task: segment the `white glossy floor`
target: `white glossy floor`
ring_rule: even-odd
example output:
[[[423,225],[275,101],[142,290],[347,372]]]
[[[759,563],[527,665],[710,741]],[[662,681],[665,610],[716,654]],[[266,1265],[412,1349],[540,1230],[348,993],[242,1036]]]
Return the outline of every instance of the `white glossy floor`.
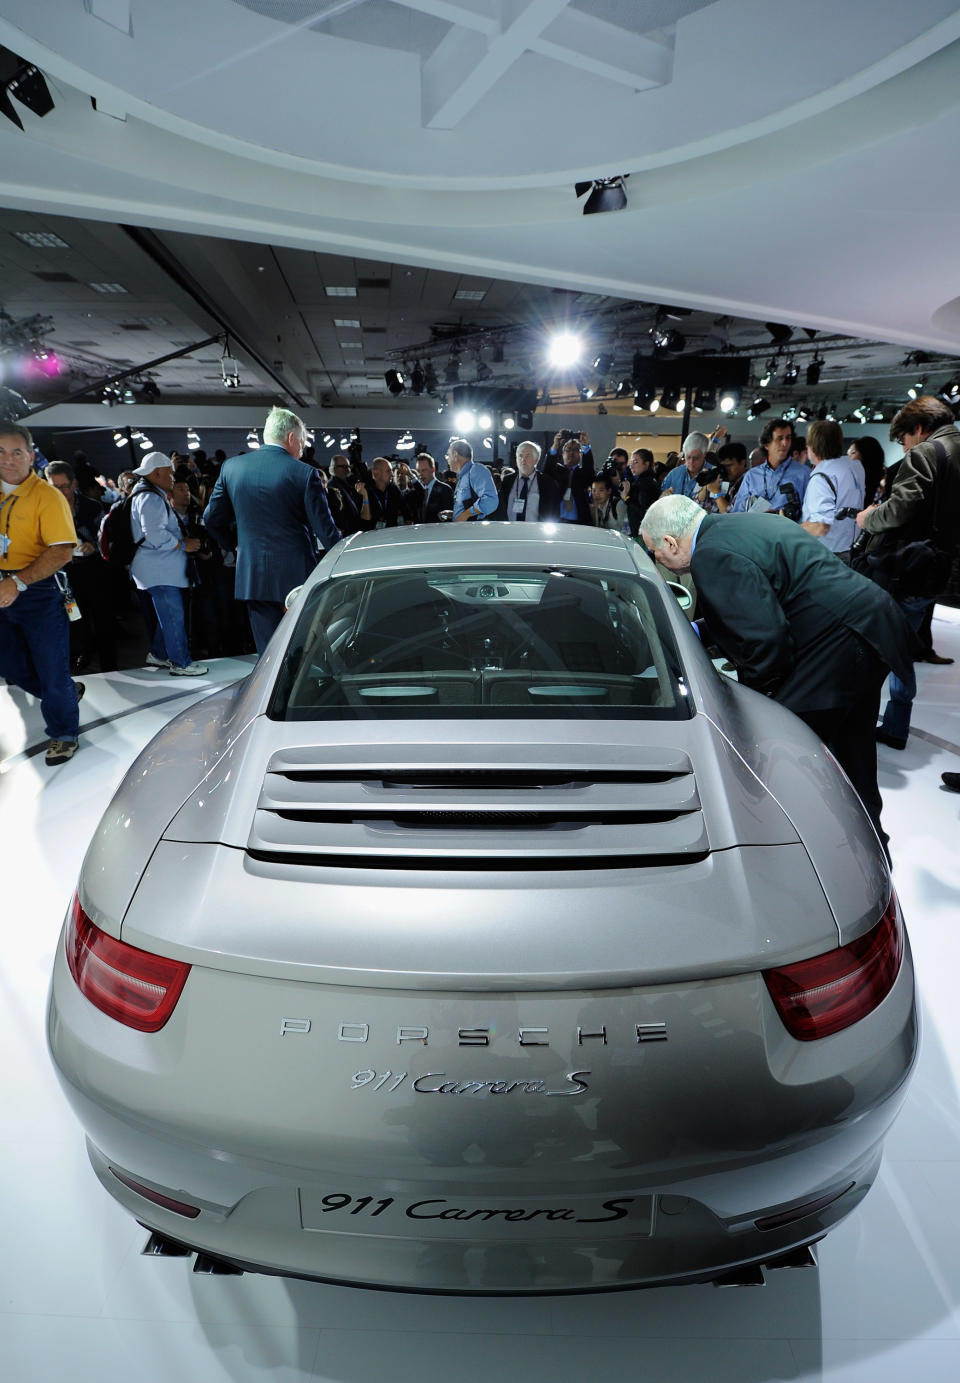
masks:
[[[943,609],[933,625],[936,648],[959,659],[953,667],[920,666],[915,728],[905,753],[881,749],[881,776],[897,884],[911,930],[924,1005],[923,1050],[904,1112],[888,1142],[882,1176],[863,1206],[820,1246],[820,1268],[774,1274],[766,1287],[729,1291],[703,1287],[536,1300],[423,1298],[263,1278],[197,1276],[184,1260],[142,1258],[144,1232],[103,1193],[87,1164],[81,1134],[54,1081],[44,1042],[45,997],[54,947],[90,831],[131,758],[165,720],[211,686],[244,674],[249,661],[215,663],[210,677],[187,684],[147,670],[87,678],[81,751],[72,763],[50,770],[30,748],[43,742],[36,706],[0,687],[0,1054],[0,1224],[0,1377],[12,1383],[61,1378],[71,1383],[168,1383],[172,1380],[330,1380],[339,1383],[488,1383],[493,1377],[535,1383],[590,1379],[751,1383],[796,1379],[854,1383],[955,1383],[960,1377],[960,1022],[960,796],[940,789],[940,770],[960,768],[960,612]]]

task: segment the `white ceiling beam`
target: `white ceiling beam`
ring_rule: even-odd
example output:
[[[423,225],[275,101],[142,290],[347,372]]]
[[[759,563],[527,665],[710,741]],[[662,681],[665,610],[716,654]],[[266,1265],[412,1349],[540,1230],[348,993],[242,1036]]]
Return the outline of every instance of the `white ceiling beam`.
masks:
[[[491,37],[501,31],[501,9],[500,0],[392,0],[393,3]]]
[[[568,8],[530,46],[534,52],[637,90],[663,85],[671,80],[673,66],[673,48],[617,27],[578,9]]]
[[[132,36],[131,0],[84,0],[84,7],[88,13],[121,32]]]
[[[567,6],[569,0],[502,0],[502,31],[488,38],[457,26],[453,27],[422,65],[422,110],[424,127],[438,129],[453,129],[492,89],[533,43]]]

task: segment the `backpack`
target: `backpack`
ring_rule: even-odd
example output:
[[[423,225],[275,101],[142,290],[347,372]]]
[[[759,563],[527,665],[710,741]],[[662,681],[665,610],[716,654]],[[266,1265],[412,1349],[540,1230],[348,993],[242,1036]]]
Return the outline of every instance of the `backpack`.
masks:
[[[98,547],[101,557],[112,566],[125,568],[129,566],[138,548],[144,540],[135,541],[132,534],[131,513],[133,496],[140,490],[138,486],[133,492],[115,503],[101,521],[98,533]]]

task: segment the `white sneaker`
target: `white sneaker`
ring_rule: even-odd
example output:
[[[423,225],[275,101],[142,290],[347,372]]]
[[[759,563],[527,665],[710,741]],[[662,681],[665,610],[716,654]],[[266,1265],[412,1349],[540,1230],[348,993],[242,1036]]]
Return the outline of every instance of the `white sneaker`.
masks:
[[[172,666],[169,661],[158,658],[149,651],[145,660],[145,666],[156,669],[168,669]]]
[[[207,674],[209,670],[207,665],[192,662],[183,667],[170,664],[169,669],[170,675],[193,677]]]

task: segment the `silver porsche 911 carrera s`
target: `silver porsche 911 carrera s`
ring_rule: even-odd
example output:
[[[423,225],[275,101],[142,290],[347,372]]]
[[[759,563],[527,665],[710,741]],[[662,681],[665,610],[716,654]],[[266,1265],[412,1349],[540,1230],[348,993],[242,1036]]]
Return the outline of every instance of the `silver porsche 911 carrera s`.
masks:
[[[911,955],[882,850],[857,796],[818,739],[787,710],[720,675],[642,549],[613,533],[570,526],[478,524],[355,536],[326,554],[250,677],[174,718],[135,761],[95,832],[59,945],[49,1007],[49,1043],[62,1085],[88,1135],[90,1158],[103,1186],[151,1231],[154,1252],[196,1250],[204,1264],[403,1289],[526,1293],[721,1279],[746,1265],[788,1264],[858,1204],[876,1176],[884,1136],[902,1101],[919,1041]]]

